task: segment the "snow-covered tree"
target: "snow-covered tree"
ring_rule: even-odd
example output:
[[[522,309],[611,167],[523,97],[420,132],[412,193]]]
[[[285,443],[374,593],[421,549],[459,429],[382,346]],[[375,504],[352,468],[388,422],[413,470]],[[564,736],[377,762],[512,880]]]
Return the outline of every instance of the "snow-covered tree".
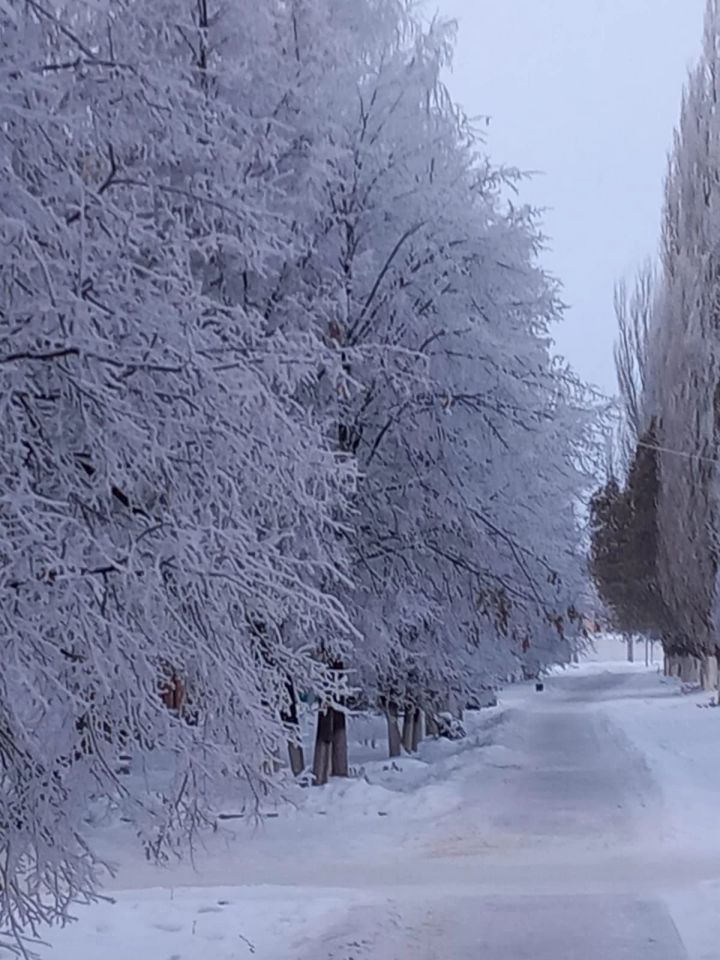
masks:
[[[689,77],[667,176],[662,242],[662,290],[654,313],[645,414],[656,418],[661,478],[658,506],[660,531],[659,572],[662,593],[672,618],[672,637],[667,640],[688,653],[715,654],[715,627],[712,614],[717,574],[717,481],[719,369],[717,318],[719,297],[717,253],[720,156],[719,65],[720,7],[712,0],[707,9],[703,55]]]
[[[345,632],[348,619],[330,591],[342,570],[339,521],[352,470],[328,444],[321,424],[293,398],[299,387],[335,362],[326,344],[308,328],[276,329],[242,297],[243,274],[276,272],[295,242],[291,217],[282,215],[283,159],[295,146],[256,89],[286,56],[273,37],[284,4],[255,9],[251,19],[236,9],[204,21],[205,4],[99,3],[85,15],[32,2],[5,3],[0,11],[2,310],[1,392],[3,661],[0,716],[0,923],[17,931],[62,915],[69,901],[93,891],[95,861],[82,836],[91,798],[112,796],[137,818],[147,843],[161,847],[175,826],[190,830],[214,780],[243,778],[256,791],[286,734],[281,715],[288,676],[309,682],[316,672],[311,657],[299,655],[298,639]],[[173,758],[172,778],[157,798],[116,782],[117,752],[152,755],[161,747]],[[172,675],[182,678],[187,700],[180,715],[164,708],[159,691]]]
[[[571,617],[582,577],[575,558],[580,536],[572,505],[587,481],[579,462],[590,440],[588,407],[567,369],[553,362],[547,329],[560,313],[555,286],[534,263],[542,242],[533,212],[507,206],[504,196],[518,174],[493,169],[481,155],[481,144],[442,86],[439,75],[451,51],[449,28],[437,24],[427,31],[408,15],[402,22],[373,20],[374,30],[359,31],[364,51],[359,62],[327,48],[306,7],[294,23],[299,64],[325,64],[313,76],[312,94],[296,110],[310,154],[323,143],[330,156],[323,182],[312,181],[319,208],[317,232],[306,257],[271,303],[276,315],[298,290],[340,355],[344,379],[325,385],[316,402],[335,410],[338,447],[357,459],[360,476],[349,548],[354,558],[355,587],[343,595],[363,638],[348,658],[326,646],[325,656],[349,669],[368,695],[386,701],[461,692],[507,673],[528,653],[537,667],[570,650],[561,636]],[[338,117],[328,134],[311,125],[316,113]],[[529,474],[537,480],[530,488],[522,479]]]
[[[718,541],[718,495],[717,476],[720,382],[717,324],[719,296],[717,259],[720,158],[720,116],[718,109],[720,54],[720,3],[708,0],[702,54],[687,83],[666,177],[659,271],[643,270],[631,296],[621,289],[616,299],[620,336],[616,359],[624,418],[627,478],[624,509],[633,509],[635,532],[624,538],[622,570],[638,582],[653,580],[653,597],[638,619],[637,603],[629,620],[661,631],[666,653],[683,661],[683,678],[695,680],[698,663],[703,663],[703,682],[712,687],[717,679]],[[647,566],[652,554],[652,576]]]
[[[647,261],[638,272],[633,285],[629,290],[625,279],[616,284],[614,302],[618,333],[614,354],[615,365],[620,401],[619,451],[623,468],[627,469],[639,438],[648,427],[648,416],[645,407],[647,400],[650,339],[654,314],[659,302],[660,283],[656,268],[652,261]]]
[[[153,853],[191,833],[227,781],[256,793],[279,785],[279,752],[296,738],[296,691],[314,689],[324,707],[321,743],[335,739],[334,771],[345,772],[343,707],[351,696],[431,712],[524,665],[531,671],[568,656],[583,637],[577,604],[584,587],[576,506],[586,493],[596,417],[589,397],[566,366],[553,358],[550,328],[561,312],[556,284],[537,265],[543,241],[535,213],[507,201],[520,175],[491,167],[478,138],[439,81],[452,49],[452,30],[438,22],[425,28],[405,0],[285,0],[227,5],[211,0],[101,0],[89,7],[8,0],[0,6],[0,199],[2,534],[0,562],[4,664],[0,682],[0,923],[18,934],[45,920],[61,919],[71,901],[94,893],[98,865],[85,840],[85,818],[101,804],[124,809]],[[165,774],[150,791],[141,779],[117,779],[118,754]],[[328,773],[327,750],[315,768],[321,781]]]
[[[653,262],[648,262],[639,270],[631,289],[623,279],[615,287],[615,306],[618,334],[614,353],[619,397],[617,422],[610,440],[613,454],[606,468],[607,478],[594,494],[591,503],[591,536],[590,565],[594,580],[614,628],[631,638],[635,633],[658,637],[667,633],[668,621],[658,581],[658,553],[659,549],[658,510],[660,467],[657,445],[658,421],[649,411],[648,395],[651,372],[651,343],[661,292],[660,278]]]

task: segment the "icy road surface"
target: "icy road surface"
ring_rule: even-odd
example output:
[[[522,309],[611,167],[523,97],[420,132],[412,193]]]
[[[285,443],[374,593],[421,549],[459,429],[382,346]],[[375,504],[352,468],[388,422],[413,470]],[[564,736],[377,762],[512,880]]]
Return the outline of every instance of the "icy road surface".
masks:
[[[615,664],[608,668],[598,665],[552,677],[541,695],[525,685],[505,692],[499,709],[476,715],[469,739],[459,744],[426,743],[419,756],[391,765],[382,760],[382,741],[352,744],[358,778],[310,793],[301,810],[283,810],[260,829],[239,828],[232,840],[216,840],[196,864],[163,871],[127,858],[115,882],[115,902],[82,910],[77,924],[50,937],[60,960],[393,960],[716,960],[720,953],[720,834],[717,827],[720,775],[716,754],[720,711],[700,709],[708,695],[686,695],[654,673]]]

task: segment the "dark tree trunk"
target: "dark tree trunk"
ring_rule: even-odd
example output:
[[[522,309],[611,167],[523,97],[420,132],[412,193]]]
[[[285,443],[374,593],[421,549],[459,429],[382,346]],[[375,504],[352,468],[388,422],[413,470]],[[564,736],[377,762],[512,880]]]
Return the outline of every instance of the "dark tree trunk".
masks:
[[[297,777],[301,775],[305,769],[305,761],[303,748],[300,744],[290,741],[288,744],[288,753],[290,765],[293,775]]]
[[[399,722],[399,712],[397,703],[388,700],[385,709],[388,733],[388,743],[389,757],[392,758],[400,756],[402,743]]]
[[[412,752],[417,752],[419,746],[423,739],[423,713],[419,708],[414,711],[413,725]]]
[[[431,711],[425,712],[425,726],[426,736],[436,738],[439,736],[439,728],[435,714]]]
[[[345,711],[330,708],[332,737],[330,765],[330,775],[340,777],[347,777],[349,773],[347,732],[347,717]],[[332,662],[332,671],[339,676],[344,670],[344,664],[339,660]],[[345,707],[345,701],[341,698],[340,705]]]
[[[298,776],[304,772],[305,766],[304,753],[301,742],[299,730],[299,721],[296,692],[292,680],[287,680],[286,689],[288,697],[288,707],[281,712],[281,718],[291,733],[291,738],[288,742],[288,752],[291,769],[294,776]]]
[[[344,712],[332,709],[330,710],[332,727],[331,772],[333,776],[342,777],[349,776],[347,729],[347,718]]]
[[[404,713],[402,739],[403,747],[407,753],[412,753],[415,735],[414,732],[416,715],[416,711],[413,706],[406,704]]]
[[[331,770],[333,739],[333,710],[329,708],[324,711],[320,712],[318,716],[313,769],[314,783],[319,786],[327,784]]]
[[[348,776],[348,760],[346,718],[345,713],[328,706],[319,715],[318,720],[313,771],[316,785],[323,785],[327,783],[330,776]],[[341,661],[337,660],[327,664],[334,673],[341,673],[344,667]]]

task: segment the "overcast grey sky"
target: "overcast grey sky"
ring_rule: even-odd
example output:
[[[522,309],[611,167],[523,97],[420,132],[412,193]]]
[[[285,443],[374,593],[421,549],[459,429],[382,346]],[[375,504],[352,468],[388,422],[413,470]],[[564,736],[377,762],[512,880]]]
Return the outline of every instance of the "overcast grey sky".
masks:
[[[544,262],[563,281],[570,310],[566,322],[555,332],[558,348],[584,377],[612,393],[615,389],[612,350],[614,336],[613,285],[618,276],[631,275],[645,257],[657,251],[663,175],[687,69],[700,50],[705,0],[429,0],[428,6],[460,21],[456,65],[448,82],[455,97],[471,115],[489,115],[488,148],[495,161],[543,172],[523,193],[527,201],[548,208],[544,222],[553,245]]]

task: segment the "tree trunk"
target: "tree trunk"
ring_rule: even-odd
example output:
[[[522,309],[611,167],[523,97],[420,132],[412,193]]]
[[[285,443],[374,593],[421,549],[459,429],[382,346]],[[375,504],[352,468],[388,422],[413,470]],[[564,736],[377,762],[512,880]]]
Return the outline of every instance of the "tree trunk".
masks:
[[[342,777],[349,777],[347,729],[347,718],[344,712],[332,709],[328,712],[331,714],[332,734],[331,763],[331,772],[333,776]]]
[[[627,637],[627,656],[628,662],[633,663],[634,661],[634,641],[632,637]]]
[[[414,731],[416,712],[415,708],[408,705],[406,705],[404,713],[402,741],[403,746],[406,752],[413,753]]]
[[[303,747],[298,743],[290,741],[288,744],[288,752],[291,770],[294,776],[299,776],[305,771],[305,763]]]
[[[314,783],[319,786],[327,784],[331,772],[333,737],[333,711],[329,708],[319,713],[318,717],[313,769]]]
[[[432,711],[425,712],[425,732],[427,737],[437,738],[439,735],[439,727],[435,715]]]
[[[416,709],[414,713],[413,724],[412,753],[416,753],[420,744],[423,739],[423,713],[420,709]]]
[[[388,702],[385,710],[388,732],[388,737],[389,757],[392,758],[400,756],[402,743],[398,717],[399,713],[397,703],[393,702]]]
[[[286,684],[286,689],[288,697],[288,707],[281,714],[281,718],[288,727],[292,737],[288,742],[288,752],[291,770],[294,776],[298,776],[304,772],[305,766],[304,753],[300,737],[297,698],[294,685],[290,679]]]
[[[718,661],[716,655],[705,655],[702,661],[701,672],[701,684],[704,691],[713,692],[718,688]]]
[[[683,655],[680,659],[680,678],[683,683],[692,684],[699,682],[700,676],[699,661],[694,656],[688,655]]]
[[[684,683],[688,682],[689,676],[689,657],[685,654],[680,657],[679,662],[679,679]]]

